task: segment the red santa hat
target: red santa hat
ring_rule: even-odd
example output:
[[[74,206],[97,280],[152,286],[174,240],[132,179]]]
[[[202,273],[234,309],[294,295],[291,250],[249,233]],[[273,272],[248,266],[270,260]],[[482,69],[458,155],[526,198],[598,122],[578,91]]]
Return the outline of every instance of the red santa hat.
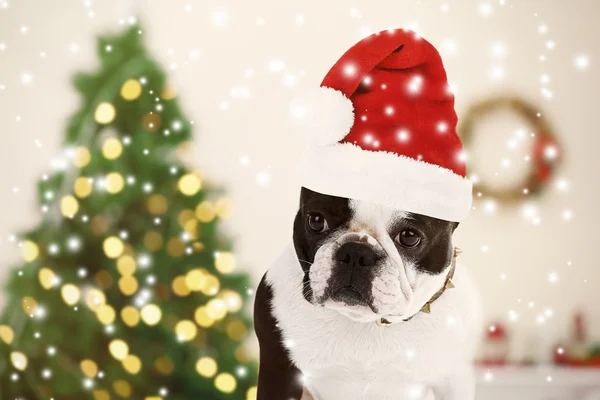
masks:
[[[332,67],[314,94],[295,99],[292,103],[291,114],[301,132],[309,137],[310,144],[304,154],[301,164],[302,185],[320,193],[368,201],[449,221],[462,221],[471,209],[472,183],[467,177],[462,144],[456,132],[457,117],[454,108],[454,96],[449,86],[440,55],[432,45],[413,31],[398,29],[382,31],[367,37],[350,48]]]

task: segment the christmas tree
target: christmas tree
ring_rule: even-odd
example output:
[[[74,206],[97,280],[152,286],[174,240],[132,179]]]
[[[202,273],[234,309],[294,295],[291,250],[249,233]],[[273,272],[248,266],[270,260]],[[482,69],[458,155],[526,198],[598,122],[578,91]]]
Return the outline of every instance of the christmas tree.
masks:
[[[232,202],[207,184],[200,171],[190,171],[176,158],[177,150],[191,138],[192,123],[182,115],[175,93],[166,85],[164,73],[148,54],[142,43],[143,31],[135,25],[121,35],[99,38],[100,67],[98,73],[76,75],[75,86],[81,94],[82,108],[70,120],[65,133],[65,167],[50,176],[43,176],[39,183],[39,200],[44,217],[38,227],[22,235],[20,245],[24,263],[14,269],[6,288],[7,305],[0,317],[0,399],[38,400],[125,399],[250,399],[255,397],[256,366],[242,343],[252,329],[243,307],[251,292],[246,275],[235,274],[235,262],[228,239],[219,232],[217,221],[230,215]]]

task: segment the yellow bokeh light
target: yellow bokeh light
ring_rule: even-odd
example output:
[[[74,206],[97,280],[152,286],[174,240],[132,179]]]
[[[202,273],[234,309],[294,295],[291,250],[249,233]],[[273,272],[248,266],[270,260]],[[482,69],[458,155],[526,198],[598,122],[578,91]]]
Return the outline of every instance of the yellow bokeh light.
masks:
[[[23,258],[25,262],[31,262],[38,258],[39,254],[39,248],[37,244],[29,240],[25,240],[22,244],[21,249],[21,253]]]
[[[204,250],[205,248],[204,244],[200,242],[195,242],[192,244],[192,248],[193,248],[195,252],[200,252]]]
[[[24,371],[27,367],[28,363],[28,360],[26,356],[22,352],[16,351],[12,351],[10,355],[11,362],[14,368],[20,371]]]
[[[178,184],[179,189],[184,195],[189,196],[195,195],[201,189],[202,185],[201,181],[198,176],[192,173],[189,173],[184,175],[179,179]]]
[[[159,232],[155,231],[148,231],[144,236],[144,245],[149,251],[154,252],[158,251],[162,248],[163,244],[163,240],[162,236]]]
[[[192,321],[188,320],[182,320],[177,323],[175,327],[175,331],[177,338],[181,341],[189,341],[195,338],[198,332],[196,325]]]
[[[226,330],[229,337],[233,340],[242,341],[247,335],[248,331],[244,323],[240,320],[233,320],[227,324]]]
[[[135,326],[139,323],[140,319],[140,314],[138,310],[134,307],[132,306],[125,306],[121,311],[121,318],[127,326],[131,327]]]
[[[212,378],[217,373],[218,367],[216,362],[213,358],[209,357],[202,357],[197,361],[196,366],[196,370],[198,374],[204,377],[208,378]]]
[[[212,296],[217,294],[220,288],[220,282],[216,276],[212,275],[207,275],[205,279],[204,286],[201,290],[202,292],[203,293],[209,296]]]
[[[168,206],[168,202],[165,196],[158,194],[153,194],[148,198],[146,202],[147,208],[149,213],[156,215],[164,214],[167,210]]]
[[[103,248],[105,255],[109,258],[117,258],[123,253],[124,249],[124,245],[122,241],[118,237],[114,236],[110,236],[105,239],[103,243]]]
[[[119,257],[117,261],[117,268],[119,272],[122,276],[129,276],[133,275],[136,270],[136,264],[135,260],[132,256],[128,255],[124,255]]]
[[[148,304],[143,307],[141,311],[141,317],[144,323],[148,325],[153,326],[159,323],[162,317],[162,312],[158,306],[154,304]]]
[[[112,172],[107,174],[105,180],[105,188],[108,193],[113,194],[119,193],[123,189],[125,182],[122,175],[116,172]]]
[[[102,146],[102,153],[105,158],[109,160],[113,160],[118,158],[122,153],[123,149],[123,145],[119,139],[112,137],[114,138],[109,138],[105,140]]]
[[[80,289],[76,286],[72,284],[66,284],[61,287],[61,295],[66,304],[71,305],[71,306],[77,303],[80,299],[81,294]]]
[[[178,296],[183,297],[189,295],[191,291],[189,287],[186,282],[186,277],[182,276],[178,276],[173,280],[172,285],[172,289],[174,293]]]
[[[127,381],[123,380],[118,380],[113,383],[113,388],[115,393],[119,396],[123,398],[129,398],[131,395],[133,390],[131,386]]]
[[[89,290],[85,296],[85,300],[87,305],[92,311],[97,312],[99,308],[106,304],[106,298],[104,293],[100,290],[95,288]]]
[[[232,253],[228,252],[218,252],[215,256],[215,268],[223,274],[228,274],[232,273],[235,269],[236,265],[236,261],[235,257]]]
[[[100,322],[105,325],[108,325],[113,323],[116,317],[116,314],[114,308],[109,305],[106,304],[99,307],[98,308],[96,312],[97,317]]]
[[[81,146],[75,149],[73,156],[73,162],[74,166],[78,168],[82,168],[89,164],[91,160],[91,154],[88,148]]]
[[[122,364],[125,370],[129,373],[133,375],[137,374],[141,369],[142,365],[141,360],[137,356],[129,354],[122,362]]]
[[[216,212],[213,204],[208,201],[203,201],[196,207],[195,214],[198,219],[202,222],[208,223],[214,219]]]
[[[14,339],[14,332],[12,328],[10,326],[6,325],[0,325],[0,340],[9,345],[11,345]]]
[[[216,298],[209,301],[206,306],[208,315],[213,319],[218,320],[224,318],[227,313],[227,307],[224,301],[220,299]]]
[[[125,81],[121,88],[120,93],[123,98],[128,101],[132,101],[136,99],[141,95],[142,91],[142,86],[137,79],[129,79]]]
[[[93,361],[89,359],[84,359],[86,360],[81,361],[80,366],[81,369],[84,374],[85,375],[89,378],[93,378],[97,375],[98,371],[98,368],[97,364]]]
[[[185,277],[185,281],[189,289],[193,291],[201,291],[205,287],[205,283],[207,275],[204,269],[193,269],[188,272]]]
[[[99,124],[105,125],[111,123],[114,119],[116,115],[116,111],[115,107],[111,104],[107,102],[102,102],[97,106],[95,110],[94,117],[95,121]]]
[[[158,357],[155,361],[154,365],[158,372],[164,375],[169,375],[173,372],[174,368],[175,367],[173,362],[169,357],[165,356]]]
[[[235,313],[241,310],[243,304],[243,300],[240,294],[232,290],[224,289],[219,293],[218,297],[222,299],[225,303],[229,312],[231,313]]]
[[[207,328],[213,325],[215,321],[209,314],[207,309],[205,306],[201,306],[196,309],[194,316],[194,318],[197,324],[203,328]]]
[[[45,267],[40,269],[38,276],[40,284],[44,289],[48,290],[55,286],[58,280],[56,276],[52,270],[48,268]]]
[[[94,400],[111,400],[110,394],[107,390],[103,389],[96,389],[98,390],[94,390],[93,393]]]
[[[246,395],[246,400],[257,400],[257,394],[258,394],[256,385],[249,388]]]
[[[63,216],[71,218],[78,212],[79,208],[79,204],[75,197],[71,195],[66,195],[61,199],[60,204],[60,209]]]
[[[254,352],[250,351],[246,346],[242,345],[235,350],[235,354],[236,360],[237,360],[241,363],[247,363],[253,360],[253,356]]]
[[[231,393],[236,390],[237,384],[236,380],[234,376],[228,373],[220,373],[215,379],[214,383],[216,388],[220,391],[226,393]]]
[[[234,204],[232,200],[228,198],[221,198],[216,202],[215,206],[216,214],[221,218],[226,219],[231,218],[232,214],[233,214]]]
[[[178,224],[182,227],[184,227],[187,222],[192,219],[195,218],[195,213],[193,210],[189,209],[183,209],[178,215],[178,219],[177,217]]]
[[[181,238],[177,237],[172,237],[167,243],[167,252],[173,257],[182,257],[185,251],[185,244]]]
[[[112,356],[116,359],[120,361],[124,360],[128,356],[129,352],[129,347],[126,342],[120,339],[114,339],[109,344],[109,351]]]
[[[119,280],[118,284],[121,291],[124,295],[129,296],[133,295],[137,291],[139,286],[138,283],[137,279],[132,276],[124,276],[119,279]]]
[[[74,192],[76,196],[80,198],[84,198],[88,196],[92,193],[93,187],[89,177],[82,176],[75,179],[74,186]]]
[[[163,100],[170,100],[176,97],[176,93],[174,89],[170,86],[168,84],[161,89],[160,96]]]
[[[22,298],[22,306],[25,313],[30,316],[34,314],[37,307],[37,303],[35,299],[29,296],[26,296]]]
[[[191,219],[193,220],[189,220],[184,226],[184,229],[190,239],[194,239],[198,238],[198,228],[199,222],[195,219]]]

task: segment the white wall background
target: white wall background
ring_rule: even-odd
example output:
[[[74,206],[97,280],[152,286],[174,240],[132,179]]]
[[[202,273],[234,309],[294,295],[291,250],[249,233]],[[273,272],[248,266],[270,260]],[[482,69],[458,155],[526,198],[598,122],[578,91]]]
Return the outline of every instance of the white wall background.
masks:
[[[599,3],[592,0],[473,1],[469,0],[377,1],[373,0],[287,1],[141,1],[137,3],[113,0],[100,2],[11,0],[0,2],[0,282],[19,253],[8,236],[36,223],[41,218],[35,200],[35,180],[50,170],[50,161],[59,151],[66,119],[80,104],[69,79],[74,71],[94,69],[97,64],[94,36],[101,32],[122,30],[119,22],[136,8],[144,23],[147,45],[169,71],[190,119],[196,121],[195,143],[188,156],[190,162],[205,169],[209,177],[227,187],[238,208],[228,227],[236,238],[239,261],[258,280],[289,238],[300,186],[293,172],[301,143],[286,130],[286,105],[297,87],[316,85],[339,56],[368,30],[410,24],[442,51],[451,82],[457,86],[457,110],[460,116],[473,101],[495,93],[516,93],[538,104],[554,124],[568,157],[559,175],[569,183],[569,191],[561,192],[553,187],[538,205],[541,225],[535,226],[521,215],[520,209],[501,209],[489,216],[479,206],[457,231],[457,244],[465,250],[463,261],[470,265],[481,287],[489,320],[508,320],[509,310],[518,314],[518,321],[510,322],[515,338],[514,354],[527,345],[534,354],[567,333],[571,312],[580,308],[587,312],[592,333],[600,338],[600,269],[597,258],[600,195],[597,159],[600,137],[597,133],[597,95],[600,88]],[[524,147],[512,153],[506,149],[505,140],[522,124],[494,119],[479,127],[475,158],[482,174],[501,183],[518,180],[523,168]],[[541,95],[540,75],[550,76],[551,100]],[[578,54],[587,54],[591,65],[582,71],[573,62]],[[283,72],[269,71],[270,60],[284,61]],[[250,98],[235,98],[235,88],[248,88]],[[499,166],[505,156],[514,161],[509,169]],[[576,213],[572,221],[564,221],[564,209]],[[298,79],[293,89],[284,85],[292,76]],[[547,33],[538,33],[538,26],[547,25]],[[553,272],[559,281],[552,283],[548,278]],[[499,80],[490,76],[502,69]],[[545,322],[537,321],[545,313]]]

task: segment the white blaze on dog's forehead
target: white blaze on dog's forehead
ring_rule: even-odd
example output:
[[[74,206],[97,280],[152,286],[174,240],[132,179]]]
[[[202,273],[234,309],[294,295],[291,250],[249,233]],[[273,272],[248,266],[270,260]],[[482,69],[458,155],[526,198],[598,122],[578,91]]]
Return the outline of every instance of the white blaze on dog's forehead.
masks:
[[[374,203],[358,200],[349,200],[349,207],[352,211],[352,217],[349,225],[350,231],[354,231],[356,229],[364,229],[372,231],[386,230],[391,224],[400,219],[410,218],[410,213]]]

